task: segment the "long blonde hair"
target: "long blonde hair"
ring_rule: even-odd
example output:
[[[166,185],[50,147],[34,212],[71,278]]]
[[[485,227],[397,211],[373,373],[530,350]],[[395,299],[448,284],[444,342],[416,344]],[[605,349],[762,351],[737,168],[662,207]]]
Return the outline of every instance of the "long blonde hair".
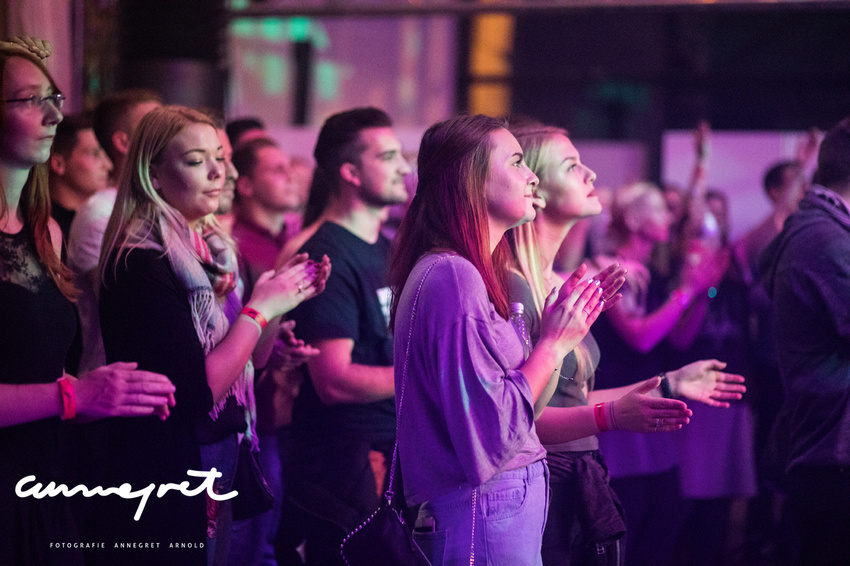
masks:
[[[506,234],[514,260],[513,268],[524,277],[530,287],[538,315],[542,315],[545,300],[551,290],[547,288],[543,272],[543,268],[536,230],[532,221],[513,228]],[[552,140],[559,135],[568,136],[567,130],[560,128],[538,124],[533,124],[510,129],[523,149],[525,160],[528,166],[539,178],[538,190],[545,186]],[[583,384],[593,373],[593,365],[589,350],[583,342],[578,344],[574,350],[577,361],[575,380]]]
[[[187,223],[182,214],[166,202],[154,187],[150,174],[151,165],[158,162],[169,143],[182,131],[191,124],[207,124],[216,130],[215,122],[207,115],[188,107],[172,105],[155,109],[144,116],[133,135],[124,168],[121,173],[115,205],[105,232],[99,265],[100,280],[108,280],[105,276],[109,257],[116,251],[138,247],[148,238],[162,236],[157,234],[160,221],[165,221],[179,237],[180,242],[160,241],[164,254],[172,245],[184,245],[197,257],[194,247],[188,239]],[[229,246],[234,247],[233,242],[212,213],[200,219],[199,226],[201,230],[214,230]],[[118,253],[114,258],[113,268],[117,267]]]

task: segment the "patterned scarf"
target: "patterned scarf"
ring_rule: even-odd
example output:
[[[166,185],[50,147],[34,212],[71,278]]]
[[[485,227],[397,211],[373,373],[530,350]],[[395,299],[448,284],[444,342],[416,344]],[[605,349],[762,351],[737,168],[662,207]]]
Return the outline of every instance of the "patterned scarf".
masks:
[[[223,340],[230,328],[230,323],[225,313],[226,303],[235,299],[228,297],[237,285],[238,273],[236,252],[212,229],[199,234],[185,225],[178,228],[183,231],[182,237],[166,219],[160,218],[157,230],[151,230],[149,222],[137,221],[128,228],[128,232],[136,237],[130,245],[163,251],[163,247],[155,236],[156,231],[160,233],[162,242],[168,242],[166,255],[178,279],[187,291],[194,328],[206,356]],[[250,436],[253,445],[257,444],[255,429],[256,411],[253,382],[254,378],[253,364],[249,359],[239,376],[228,391],[209,413],[210,418],[215,422],[230,397],[235,397],[238,405],[244,409],[246,414],[246,434]],[[194,249],[189,248],[190,242]]]

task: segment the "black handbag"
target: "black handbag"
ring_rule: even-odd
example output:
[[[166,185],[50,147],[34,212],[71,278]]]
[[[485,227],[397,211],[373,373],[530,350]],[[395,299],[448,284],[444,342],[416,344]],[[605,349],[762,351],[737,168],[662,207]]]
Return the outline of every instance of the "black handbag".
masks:
[[[396,440],[390,469],[388,487],[381,505],[364,523],[348,534],[341,544],[340,551],[344,561],[349,566],[431,566],[429,562],[413,538],[412,530],[405,522],[399,510],[393,506],[393,492],[396,468],[398,464],[398,426],[401,416],[411,343],[409,338],[402,370],[402,376],[397,415]],[[436,262],[424,274],[414,298],[411,320],[411,336],[418,298],[424,281]]]
[[[232,507],[234,520],[240,520],[247,519],[266,512],[273,509],[274,497],[265,479],[263,471],[256,453],[251,449],[251,441],[244,436],[238,447],[237,463],[233,486],[233,490],[237,491],[238,495],[234,497]]]

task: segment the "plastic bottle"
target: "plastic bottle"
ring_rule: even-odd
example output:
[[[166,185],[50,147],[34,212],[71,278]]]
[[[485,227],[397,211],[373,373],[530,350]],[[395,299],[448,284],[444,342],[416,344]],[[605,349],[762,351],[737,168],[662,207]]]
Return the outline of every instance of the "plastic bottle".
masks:
[[[524,360],[528,358],[531,352],[532,348],[530,337],[523,317],[524,309],[523,303],[519,302],[514,302],[510,304],[511,311],[510,320],[518,335],[523,347]]]

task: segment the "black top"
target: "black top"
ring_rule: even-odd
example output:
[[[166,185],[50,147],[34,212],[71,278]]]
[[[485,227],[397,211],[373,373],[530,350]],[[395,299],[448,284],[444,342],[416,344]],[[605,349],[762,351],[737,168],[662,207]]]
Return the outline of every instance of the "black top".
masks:
[[[101,288],[99,308],[107,362],[136,360],[139,368],[166,374],[176,387],[176,404],[166,422],[155,417],[106,419],[103,426],[109,448],[108,459],[94,472],[103,485],[116,486],[128,481],[136,490],[154,484],[189,482],[189,488],[198,487],[200,479],[187,476],[187,470],[202,470],[197,425],[205,419],[213,404],[212,394],[207,384],[204,353],[194,328],[187,291],[178,280],[167,258],[159,251],[134,249],[117,260],[117,274],[108,273]],[[205,494],[189,497],[170,491],[164,498],[150,497],[139,522],[132,520],[139,500],[122,501],[115,497],[101,498],[101,508],[93,512],[98,539],[108,543],[133,541],[160,542],[160,549],[109,550],[94,552],[86,559],[92,563],[113,564],[204,564],[204,549],[168,548],[170,543],[199,545],[205,542],[206,500]]]
[[[323,254],[331,259],[332,269],[325,291],[315,298],[303,303],[291,313],[291,318],[296,321],[296,334],[308,343],[331,339],[348,338],[353,340],[352,363],[373,366],[393,366],[393,344],[389,329],[390,292],[387,281],[390,243],[382,234],[375,244],[369,244],[337,224],[326,221],[298,252],[307,252],[313,260],[320,260]],[[326,405],[320,401],[308,378],[295,404],[293,419],[295,428],[306,428],[318,433],[337,434],[341,427],[378,441],[393,441],[395,430],[395,411],[393,398],[374,403]]]
[[[40,264],[32,237],[26,227],[18,233],[12,235],[0,232],[0,368],[0,382],[8,384],[32,384],[53,382],[62,376],[65,357],[75,332],[74,307],[62,294]],[[36,482],[65,481],[60,448],[64,428],[57,417],[0,429],[0,564],[77,564],[79,552],[72,554],[50,551],[48,541],[73,541],[77,539],[76,528],[71,518],[67,498],[17,498],[14,485],[25,476],[36,475]]]
[[[294,485],[292,496],[303,508],[349,529],[355,527],[377,507],[376,488],[368,459],[369,449],[391,453],[395,435],[395,407],[393,398],[371,403],[326,405],[318,397],[305,366],[305,380],[293,409],[294,452],[288,472]],[[325,222],[299,251],[307,252],[313,260],[320,260],[325,253],[331,259],[332,269],[325,292],[315,298],[305,302],[291,313],[297,336],[309,343],[330,339],[349,338],[353,340],[352,363],[374,366],[392,366],[393,343],[389,330],[390,293],[387,281],[390,241],[381,235],[375,244],[369,244],[337,224]]]

